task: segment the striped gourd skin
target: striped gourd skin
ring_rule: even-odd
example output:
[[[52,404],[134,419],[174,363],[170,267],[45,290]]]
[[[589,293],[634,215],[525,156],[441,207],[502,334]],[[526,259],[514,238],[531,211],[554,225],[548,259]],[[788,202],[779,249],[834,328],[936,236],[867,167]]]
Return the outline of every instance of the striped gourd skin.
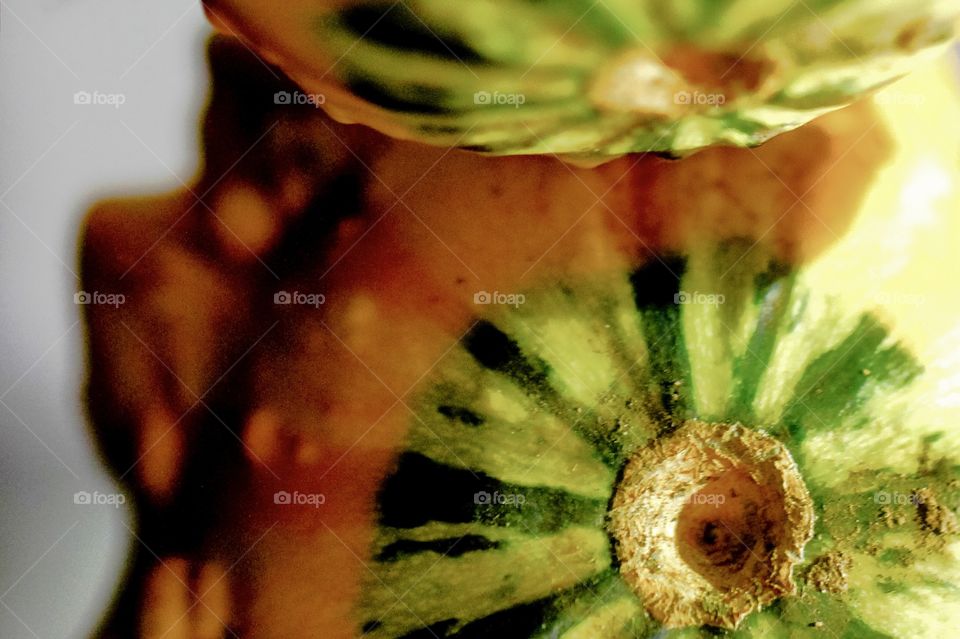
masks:
[[[524,0],[415,0],[400,3],[366,0],[333,7],[319,2],[290,22],[290,28],[311,30],[310,38],[288,38],[302,43],[289,54],[298,60],[287,70],[302,84],[325,95],[326,106],[335,117],[367,124],[397,137],[500,154],[554,153],[599,158],[646,150],[681,155],[714,143],[753,146],[837,107],[906,73],[918,58],[940,51],[949,39],[960,8],[958,0],[901,0],[883,3],[864,0],[822,0],[799,3],[750,0],[661,2],[630,0],[528,2]],[[678,51],[689,49],[694,42],[700,62],[680,61]],[[624,56],[641,62],[626,64]]]
[[[960,455],[947,423],[917,422],[910,407],[928,385],[923,369],[873,312],[849,312],[840,301],[818,297],[806,284],[805,275],[771,262],[743,243],[694,250],[686,258],[655,260],[625,277],[565,283],[529,291],[522,306],[492,306],[437,369],[417,402],[406,446],[379,496],[380,522],[360,609],[365,637],[611,637],[841,637],[847,639],[937,635],[960,621],[960,561],[955,534],[931,530],[907,497],[919,490],[954,510],[960,502]],[[691,419],[749,425],[781,440],[795,458],[815,504],[816,530],[795,573],[799,591],[747,616],[736,630],[661,628],[620,575],[605,515],[621,468],[634,451]],[[806,578],[811,561],[836,550],[851,558],[848,592],[820,593]]]

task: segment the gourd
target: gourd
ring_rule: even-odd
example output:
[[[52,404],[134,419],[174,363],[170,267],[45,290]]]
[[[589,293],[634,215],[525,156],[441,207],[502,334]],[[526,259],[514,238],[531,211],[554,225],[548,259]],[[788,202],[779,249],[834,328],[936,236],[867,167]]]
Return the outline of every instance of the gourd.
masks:
[[[957,395],[956,358],[960,299],[946,292],[957,268],[956,134],[948,125],[956,101],[948,70],[918,72],[877,97],[877,115],[861,104],[750,150],[711,149],[680,162],[628,157],[587,172],[544,158],[486,158],[364,136],[361,145],[314,110],[267,110],[251,131],[223,116],[271,84],[245,68],[216,69],[219,92],[208,116],[210,208],[195,207],[175,233],[168,233],[194,201],[189,196],[100,206],[85,226],[84,283],[91,291],[126,285],[129,303],[119,308],[88,307],[92,341],[91,407],[103,441],[126,441],[109,428],[129,428],[130,452],[117,447],[113,463],[140,492],[140,513],[178,502],[178,531],[196,545],[178,547],[168,519],[146,516],[138,535],[158,551],[142,564],[151,577],[141,592],[135,579],[118,609],[147,627],[186,629],[200,574],[222,574],[208,621],[228,623],[242,636],[602,636],[943,637],[957,626]],[[354,179],[357,210],[337,219],[340,200],[322,198],[327,182],[299,198],[284,193],[304,148],[322,142],[358,160],[332,166]],[[650,519],[630,496],[652,485],[650,499],[683,534],[657,605],[644,578],[655,558],[641,548]],[[780,492],[758,493],[741,472],[723,475],[705,491],[696,469],[652,483],[644,476],[699,440],[725,453],[706,462],[748,469]],[[751,550],[777,558],[768,574],[717,569],[709,557],[745,559],[721,527],[690,526],[717,513],[739,537],[767,527]],[[177,378],[208,389],[233,362],[236,376],[220,384],[215,406],[231,427],[203,414],[175,422],[193,400]],[[237,221],[255,210],[274,217],[268,242],[252,242]],[[280,287],[326,295],[321,307],[271,304]],[[325,495],[323,506],[302,508],[274,501],[277,490]],[[298,219],[332,216],[315,253]],[[173,415],[152,435],[137,418],[158,405]],[[262,274],[262,263],[277,267],[280,282]],[[228,181],[221,174],[251,148]],[[169,577],[172,552],[187,557]],[[740,518],[738,503],[765,515]],[[702,573],[729,587],[708,589]],[[597,212],[587,206],[612,189]],[[178,312],[187,291],[192,313]],[[459,518],[435,518],[446,506]]]
[[[931,161],[940,146],[928,137],[901,145],[887,175],[909,175],[914,182],[896,198],[878,176],[852,232],[822,257],[804,265],[786,264],[752,241],[694,242],[683,252],[656,256],[637,269],[593,277],[569,275],[477,307],[477,322],[433,371],[415,403],[402,453],[378,494],[378,524],[358,613],[364,637],[869,637],[937,637],[960,624],[960,563],[956,512],[960,503],[960,440],[955,426],[957,377],[944,366],[956,344],[957,301],[935,294],[911,273],[931,272],[921,258],[910,264],[888,248],[892,220],[941,245],[956,228],[956,215],[933,219],[930,206],[953,188]],[[917,108],[891,98],[883,109],[897,118]],[[945,327],[953,327],[953,339],[928,340]],[[898,86],[909,96],[921,85],[908,82]],[[881,212],[900,205],[898,218]]]
[[[502,306],[477,323],[433,375],[416,405],[405,448],[379,496],[379,528],[362,602],[364,637],[707,637],[698,627],[717,626],[733,637],[908,637],[910,612],[900,621],[878,613],[890,597],[910,602],[927,615],[926,600],[950,604],[950,619],[957,622],[957,506],[960,502],[960,457],[949,421],[931,422],[912,413],[911,401],[924,394],[923,366],[875,313],[847,308],[843,300],[821,295],[803,273],[769,260],[746,242],[693,249],[685,258],[667,257],[619,277],[565,281],[529,291],[516,307]]]
[[[678,157],[713,143],[754,146],[900,77],[918,61],[941,51],[950,39],[960,6],[955,0],[764,2],[756,0],[662,2],[631,0],[525,2],[494,0],[453,3],[442,0],[332,2],[302,1],[279,7],[256,0],[222,0],[206,4],[209,17],[227,33],[241,33],[270,61],[279,65],[305,89],[286,97],[322,105],[339,120],[366,124],[396,137],[499,154],[555,153],[593,162],[630,152],[660,152]]]

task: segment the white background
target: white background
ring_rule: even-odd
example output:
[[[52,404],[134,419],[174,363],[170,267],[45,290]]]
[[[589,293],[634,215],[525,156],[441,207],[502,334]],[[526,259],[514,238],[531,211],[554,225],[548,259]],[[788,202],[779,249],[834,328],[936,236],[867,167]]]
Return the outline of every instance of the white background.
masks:
[[[118,583],[130,542],[131,513],[125,508],[74,505],[72,496],[77,490],[117,492],[97,460],[80,401],[83,376],[83,328],[72,296],[77,289],[77,233],[84,211],[99,197],[169,190],[179,185],[171,170],[187,182],[197,169],[198,115],[208,90],[203,47],[208,31],[199,0],[0,0],[0,625],[2,639],[54,639],[86,637],[98,620]],[[73,104],[75,91],[124,94],[122,107]]]

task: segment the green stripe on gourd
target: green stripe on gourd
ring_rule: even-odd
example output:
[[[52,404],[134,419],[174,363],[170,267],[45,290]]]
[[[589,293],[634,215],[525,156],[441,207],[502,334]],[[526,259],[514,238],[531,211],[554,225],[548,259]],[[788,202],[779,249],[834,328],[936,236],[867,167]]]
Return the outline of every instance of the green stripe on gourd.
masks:
[[[540,409],[530,397],[501,376],[479,366],[465,353],[450,355],[450,362],[460,364],[446,367],[450,373],[443,375],[418,405],[422,425],[410,433],[409,449],[452,467],[472,469],[512,482],[533,486],[547,485],[591,498],[606,500],[615,479],[615,471],[603,463],[589,443],[580,437],[569,437],[569,423],[551,412]],[[542,450],[544,441],[553,446],[550,458],[533,463]],[[570,463],[578,466],[576,478],[567,475]],[[476,431],[471,437],[461,437],[465,426]],[[524,438],[517,438],[517,431],[524,431]]]
[[[609,540],[602,530],[572,525],[555,534],[534,535],[520,528],[476,527],[478,533],[498,543],[495,548],[452,556],[426,551],[391,561],[378,563],[377,569],[378,583],[367,590],[368,604],[386,612],[378,631],[388,636],[455,618],[480,619],[500,610],[553,595],[556,591],[571,588],[605,571],[609,563]],[[538,568],[560,560],[564,563],[564,570],[545,575]],[[516,568],[508,574],[503,571],[503,565],[512,565]],[[449,531],[437,530],[435,534],[450,535]],[[418,575],[418,579],[411,581],[411,575]]]
[[[947,628],[960,620],[960,544],[955,511],[960,501],[960,438],[916,405],[930,399],[938,385],[871,309],[849,308],[842,299],[825,299],[808,286],[806,274],[766,258],[760,248],[733,242],[694,249],[686,258],[655,259],[633,272],[533,287],[516,306],[492,306],[437,368],[412,405],[415,414],[404,450],[378,496],[380,521],[360,608],[364,637],[682,638],[691,637],[905,637],[918,628]],[[670,579],[679,566],[683,580],[672,593]]]
[[[318,89],[333,81],[367,103],[361,111],[335,94],[327,104],[335,116],[354,119],[397,136],[435,144],[461,146],[496,154],[555,153],[600,158],[631,152],[655,151],[679,155],[713,144],[756,145],[904,75],[919,59],[941,51],[951,37],[960,8],[959,0],[900,0],[880,4],[871,0],[835,0],[802,3],[749,0],[660,2],[628,0],[529,2],[525,0],[473,0],[468,3],[421,0],[397,3],[369,0],[338,7],[318,6],[308,22],[316,47],[302,57],[316,60],[315,70],[298,72],[299,80]]]

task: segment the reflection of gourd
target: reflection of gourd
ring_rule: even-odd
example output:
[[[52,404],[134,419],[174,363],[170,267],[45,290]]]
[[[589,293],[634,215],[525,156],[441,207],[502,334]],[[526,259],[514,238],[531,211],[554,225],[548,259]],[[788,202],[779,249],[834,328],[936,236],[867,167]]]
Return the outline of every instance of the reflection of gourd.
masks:
[[[959,5],[953,0],[771,2],[755,0],[658,2],[650,0],[618,0],[558,2],[420,0],[396,3],[373,0],[334,3],[315,0],[280,8],[260,0],[223,0],[208,3],[210,17],[246,35],[306,88],[305,101],[317,92],[335,118],[367,124],[395,136],[501,154],[528,153],[586,154],[599,157],[639,151],[656,151],[679,155],[710,144],[755,145],[902,75],[918,55],[940,49],[950,36]]]

